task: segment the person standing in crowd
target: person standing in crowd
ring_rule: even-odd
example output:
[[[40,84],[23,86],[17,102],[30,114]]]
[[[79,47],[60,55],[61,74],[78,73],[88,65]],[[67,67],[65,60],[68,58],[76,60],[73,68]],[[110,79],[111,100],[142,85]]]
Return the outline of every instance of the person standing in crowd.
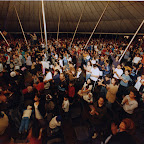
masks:
[[[113,77],[119,80],[123,73],[123,69],[122,71],[121,66],[119,63],[116,69],[113,67],[113,75],[114,73]]]
[[[84,69],[86,70],[86,82],[90,77],[91,75],[91,71],[92,67],[90,61],[88,61],[87,64],[87,66],[84,65]]]
[[[113,79],[112,77],[111,82],[110,84],[106,86],[107,90],[106,98],[108,102],[107,103],[107,107],[110,108],[111,108],[113,103],[115,102],[116,98],[116,94],[118,90],[117,80],[114,78]]]
[[[32,63],[30,53],[29,53],[25,56],[26,60],[26,65],[29,70],[31,70]]]
[[[100,74],[100,71],[96,64],[94,64],[92,69],[91,70],[91,74],[90,79],[91,79],[93,84],[97,82],[98,79]]]
[[[121,105],[122,103],[123,109],[125,112],[124,114],[122,111],[122,115],[124,115],[124,117],[131,117],[132,113],[133,115],[134,109],[136,109],[138,107],[138,103],[136,99],[136,95],[135,92],[131,91],[130,91],[129,95],[125,96],[123,99]]]
[[[91,110],[90,112],[91,116],[90,119],[91,125],[92,123],[93,134],[92,138],[95,139],[97,137],[99,130],[101,126],[105,121],[105,116],[107,112],[106,108],[104,104],[104,98],[102,97],[100,97],[97,102],[96,102],[92,105],[90,105]]]
[[[119,78],[121,79],[118,91],[118,96],[119,100],[122,100],[122,97],[126,95],[127,93],[127,89],[129,81],[132,81],[129,75],[129,71],[127,70],[125,70],[125,74],[124,74]]]
[[[77,71],[77,73],[75,79],[76,83],[76,87],[74,88],[76,88],[76,92],[78,92],[78,89],[79,91],[82,87],[84,82],[84,76],[82,70],[82,68],[80,66]]]

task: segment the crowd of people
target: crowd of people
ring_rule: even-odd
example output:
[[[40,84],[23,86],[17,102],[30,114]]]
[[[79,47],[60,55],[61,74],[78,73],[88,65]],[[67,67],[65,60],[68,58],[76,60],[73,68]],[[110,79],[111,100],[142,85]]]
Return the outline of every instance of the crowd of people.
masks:
[[[111,134],[107,139],[102,142],[105,144],[115,144],[119,142],[122,144],[129,143],[133,144],[136,143],[133,135],[138,121],[135,116],[139,114],[143,117],[144,115],[141,111],[143,110],[144,102],[144,45],[137,39],[131,44],[121,61],[119,60],[129,42],[125,39],[116,39],[93,38],[85,49],[87,38],[76,38],[70,48],[71,38],[62,38],[57,41],[57,39],[52,38],[48,40],[48,45],[46,48],[44,43],[34,34],[31,40],[28,41],[29,45],[26,45],[23,39],[8,39],[10,46],[8,46],[1,38],[0,45],[0,141],[3,143],[9,143],[13,137],[9,133],[9,129],[14,125],[20,135],[27,134],[27,141],[31,144],[41,144],[43,140],[42,135],[46,128],[49,136],[54,135],[60,132],[63,121],[70,118],[70,110],[76,102],[81,102],[82,113],[89,113],[85,120],[89,123],[91,131],[91,136],[94,140],[98,136],[103,128],[109,128],[109,124],[111,124]]]

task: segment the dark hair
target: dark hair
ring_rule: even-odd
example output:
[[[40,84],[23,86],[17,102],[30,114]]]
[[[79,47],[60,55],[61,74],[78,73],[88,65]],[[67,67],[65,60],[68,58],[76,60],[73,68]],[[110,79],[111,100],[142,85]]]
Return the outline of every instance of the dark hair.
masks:
[[[129,90],[131,91],[128,93],[133,92],[135,96],[137,95],[137,91],[133,90]]]
[[[115,78],[113,77],[111,78],[115,80],[115,85],[118,85],[118,80]]]
[[[87,90],[91,84],[92,86],[91,79],[90,80],[89,78],[90,82],[86,87]],[[88,79],[87,78],[87,80],[88,80]],[[87,84],[87,81],[86,82]]]
[[[49,72],[49,68],[48,70],[46,67],[45,72]]]
[[[109,60],[106,60],[106,63],[109,63]]]
[[[125,70],[125,72],[128,71],[129,74],[131,72],[128,70]]]
[[[42,77],[37,78],[41,81],[39,82],[43,82],[43,77]]]
[[[94,63],[93,67],[97,67],[96,63],[95,65]]]
[[[60,74],[60,72],[57,68],[55,71],[59,74]]]
[[[38,93],[36,93],[35,96],[36,96],[40,99],[41,99],[41,95]]]
[[[111,78],[111,75],[110,74],[106,74],[105,77]]]
[[[68,99],[68,95],[63,95],[65,96],[63,97]]]
[[[74,81],[70,80],[72,81],[69,81],[69,84],[73,84],[74,86]]]

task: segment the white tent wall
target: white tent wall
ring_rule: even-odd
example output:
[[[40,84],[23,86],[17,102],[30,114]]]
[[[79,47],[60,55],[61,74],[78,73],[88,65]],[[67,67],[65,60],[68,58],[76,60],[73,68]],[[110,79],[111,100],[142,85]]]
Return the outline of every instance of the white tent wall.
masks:
[[[96,1],[86,1],[88,2],[82,1],[44,1],[45,7],[45,11],[47,28],[47,32],[57,32],[58,21],[59,17],[59,12],[61,16],[60,23],[60,27],[59,32],[74,32],[82,10],[86,2],[85,9],[79,26],[77,32],[83,32],[87,33],[92,32],[93,29],[107,3],[108,2]],[[144,18],[144,2],[123,2],[116,1],[114,2],[110,2],[108,7],[98,27],[97,28],[96,32],[101,33],[134,33],[141,22]],[[39,11],[41,14],[41,1],[0,1],[0,30],[4,30],[8,32],[21,32],[21,30],[15,13],[14,6],[15,6],[18,12],[23,28],[25,32],[40,32],[39,15]],[[144,25],[139,32],[140,33],[144,33]]]

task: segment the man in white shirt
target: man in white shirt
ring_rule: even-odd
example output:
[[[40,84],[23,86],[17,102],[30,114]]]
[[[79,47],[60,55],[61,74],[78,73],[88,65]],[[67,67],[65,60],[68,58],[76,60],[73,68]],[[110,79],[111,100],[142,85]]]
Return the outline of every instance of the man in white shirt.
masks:
[[[92,69],[91,70],[91,74],[90,79],[94,82],[96,82],[97,81],[99,77],[100,71],[96,64],[94,64]]]
[[[50,69],[45,69],[46,75],[43,81],[45,82],[43,83],[46,83],[52,80],[52,73],[48,70]]]
[[[135,64],[138,64],[142,59],[138,53],[134,58],[132,62]]]
[[[119,64],[116,69],[114,67],[113,70],[114,76],[113,77],[117,79],[120,79],[121,75],[122,77],[123,71],[121,68],[121,65]]]

